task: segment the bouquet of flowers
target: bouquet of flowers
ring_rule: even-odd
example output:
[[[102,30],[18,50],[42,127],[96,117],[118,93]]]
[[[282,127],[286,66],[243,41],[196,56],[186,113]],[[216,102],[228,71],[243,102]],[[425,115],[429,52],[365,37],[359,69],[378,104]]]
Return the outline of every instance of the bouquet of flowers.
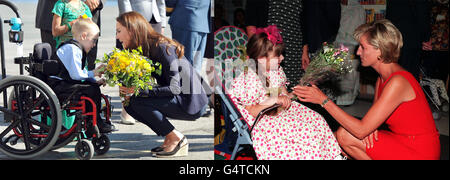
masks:
[[[312,56],[311,63],[310,63],[303,76],[300,80],[300,85],[304,86],[308,85],[315,84],[337,77],[346,73],[351,72],[352,68],[352,63],[348,57],[348,48],[342,45],[338,48],[336,48],[330,44],[324,43],[322,49]]]
[[[116,85],[127,87],[134,87],[135,91],[134,95],[139,95],[139,89],[145,89],[151,90],[153,86],[157,85],[156,79],[151,75],[154,73],[161,75],[162,70],[162,66],[159,62],[154,63],[149,59],[142,55],[142,48],[140,47],[136,50],[120,50],[115,48],[111,53],[104,55],[103,59],[96,61],[101,63],[105,63],[106,65],[103,70],[106,81],[107,84],[112,87]],[[124,105],[127,106],[129,102],[124,100]],[[130,96],[128,95],[121,94],[121,97]]]

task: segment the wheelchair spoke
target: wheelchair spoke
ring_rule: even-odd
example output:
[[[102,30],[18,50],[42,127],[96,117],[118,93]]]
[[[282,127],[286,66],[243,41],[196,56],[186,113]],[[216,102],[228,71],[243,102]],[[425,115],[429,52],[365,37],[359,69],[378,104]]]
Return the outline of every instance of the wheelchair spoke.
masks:
[[[0,111],[1,111],[6,114],[13,115],[13,116],[18,117],[21,115],[19,114],[18,114],[13,111],[12,111],[9,109],[2,107],[0,107]]]
[[[23,104],[22,97],[20,95],[19,85],[14,85],[14,90],[15,96],[17,99],[17,104],[19,112],[19,113],[23,115],[23,106],[22,102]]]
[[[38,97],[38,98],[37,102],[32,105],[33,106],[29,108],[25,113],[25,115],[31,114],[30,113],[34,110],[35,110],[36,107],[40,106],[45,99],[42,94]]]
[[[1,139],[7,134],[14,128],[18,126],[20,122],[21,121],[13,121],[0,135],[0,139]]]
[[[48,129],[49,131],[51,127],[43,123],[31,118],[27,118],[26,120],[28,120],[30,122],[34,125],[36,125],[43,129],[48,131]]]
[[[23,139],[24,137],[23,143],[24,141],[26,150],[30,150],[31,149],[30,142],[31,141],[30,138],[31,136],[28,122],[26,121],[22,121],[21,126],[22,124]]]

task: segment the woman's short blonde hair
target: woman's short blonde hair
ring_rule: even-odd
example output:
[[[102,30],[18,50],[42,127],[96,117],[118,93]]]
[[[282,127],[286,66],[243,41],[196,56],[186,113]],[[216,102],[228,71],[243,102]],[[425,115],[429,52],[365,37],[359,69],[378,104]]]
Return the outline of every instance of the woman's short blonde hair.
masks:
[[[380,20],[370,23],[364,24],[360,26],[354,31],[354,37],[358,42],[362,36],[367,35],[368,43],[381,51],[381,58],[384,63],[388,63],[397,62],[401,52],[401,48],[403,47],[402,33],[388,20],[384,19]]]

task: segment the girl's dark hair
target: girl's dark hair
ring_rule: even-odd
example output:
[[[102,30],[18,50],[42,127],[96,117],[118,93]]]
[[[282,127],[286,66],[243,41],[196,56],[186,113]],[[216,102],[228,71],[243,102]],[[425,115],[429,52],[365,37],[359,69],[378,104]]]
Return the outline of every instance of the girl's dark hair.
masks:
[[[265,33],[260,33],[258,34],[254,34],[249,40],[247,44],[247,53],[250,59],[252,59],[256,61],[257,59],[263,57],[267,57],[269,52],[275,50],[275,56],[280,56],[283,52],[285,47],[284,44],[279,44],[275,45],[268,39],[268,35]]]
[[[247,54],[251,60],[255,61],[255,73],[259,74],[258,73],[258,64],[257,59],[263,57],[267,57],[269,52],[273,51],[274,49],[275,56],[281,56],[283,52],[285,47],[283,43],[275,45],[268,39],[268,35],[265,33],[261,33],[257,34],[254,34],[249,40],[247,44]],[[267,77],[262,77],[265,75],[260,75],[259,78],[260,78],[263,83],[265,78],[266,86],[267,87],[269,87],[269,82]]]

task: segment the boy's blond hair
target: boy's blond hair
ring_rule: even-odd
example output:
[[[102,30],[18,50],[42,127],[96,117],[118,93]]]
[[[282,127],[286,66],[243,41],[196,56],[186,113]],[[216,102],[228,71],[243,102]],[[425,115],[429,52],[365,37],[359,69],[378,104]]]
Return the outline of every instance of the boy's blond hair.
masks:
[[[99,27],[91,20],[82,18],[73,24],[72,29],[71,31],[74,36],[77,36],[84,32],[87,32],[88,35],[94,35],[99,33],[100,31]]]

